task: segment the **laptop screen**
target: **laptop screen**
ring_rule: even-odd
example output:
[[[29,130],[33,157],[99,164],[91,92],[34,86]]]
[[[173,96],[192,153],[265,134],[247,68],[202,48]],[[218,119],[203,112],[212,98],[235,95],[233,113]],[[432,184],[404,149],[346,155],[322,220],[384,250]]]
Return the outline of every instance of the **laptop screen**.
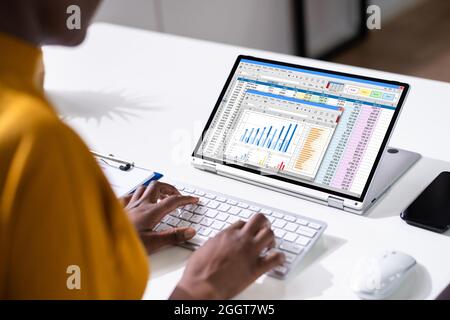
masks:
[[[255,172],[360,201],[364,196],[408,88],[406,84],[281,63],[267,60],[242,56],[238,58],[193,155]]]

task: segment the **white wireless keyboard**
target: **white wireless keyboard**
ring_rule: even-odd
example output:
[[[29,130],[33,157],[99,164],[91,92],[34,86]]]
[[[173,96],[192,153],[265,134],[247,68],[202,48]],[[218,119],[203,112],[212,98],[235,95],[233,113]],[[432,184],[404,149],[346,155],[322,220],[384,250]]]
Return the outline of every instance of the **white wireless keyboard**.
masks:
[[[193,227],[197,232],[196,236],[180,246],[195,250],[219,232],[239,220],[247,221],[256,213],[263,213],[271,223],[276,240],[276,246],[273,250],[279,250],[285,254],[286,260],[283,266],[277,267],[267,274],[271,276],[282,279],[296,266],[313,246],[327,227],[326,223],[255,203],[182,183],[176,182],[172,184],[183,194],[199,197],[198,204],[185,206],[169,214],[155,227],[154,231],[162,231],[174,227]]]

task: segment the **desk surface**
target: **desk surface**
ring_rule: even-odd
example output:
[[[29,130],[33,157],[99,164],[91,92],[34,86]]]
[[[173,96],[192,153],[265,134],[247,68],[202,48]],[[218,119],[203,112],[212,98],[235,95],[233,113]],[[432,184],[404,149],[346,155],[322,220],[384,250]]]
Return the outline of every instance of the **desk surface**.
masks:
[[[385,249],[401,250],[415,257],[419,265],[410,281],[396,293],[395,298],[418,299],[434,298],[450,281],[450,233],[437,234],[409,226],[399,218],[399,214],[441,170],[450,169],[450,151],[448,147],[450,108],[450,85],[446,83],[279,54],[219,44],[104,24],[92,26],[87,40],[82,46],[75,48],[48,47],[44,49],[46,68],[46,89],[63,117],[85,140],[91,148],[133,160],[140,165],[162,172],[168,177],[191,183],[325,221],[329,226],[320,242],[293,273],[288,281],[280,281],[264,276],[237,297],[253,299],[353,299],[357,298],[349,288],[350,271],[361,256]],[[411,91],[389,145],[420,152],[424,157],[395,184],[365,218],[233,180],[199,171],[190,166],[189,157],[237,55],[252,55],[316,67],[403,81],[411,84]],[[144,299],[167,298],[180,277],[191,251],[176,247],[164,250],[150,257],[152,274]]]

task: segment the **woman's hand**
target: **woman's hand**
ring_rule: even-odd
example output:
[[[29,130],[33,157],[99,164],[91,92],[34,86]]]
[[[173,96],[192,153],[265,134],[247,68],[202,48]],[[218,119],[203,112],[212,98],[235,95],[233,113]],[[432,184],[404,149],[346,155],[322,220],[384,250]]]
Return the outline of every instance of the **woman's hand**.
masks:
[[[143,186],[139,188],[132,194],[121,199],[130,219],[134,225],[140,236],[148,253],[152,253],[161,248],[167,245],[175,245],[183,242],[191,238],[196,234],[194,228],[174,228],[160,232],[153,231],[153,229],[166,215],[182,206],[190,204],[194,204],[198,202],[198,198],[189,196],[182,196],[174,186],[156,181],[154,181],[147,187]]]
[[[264,249],[272,247],[275,241],[273,232],[270,227],[270,223],[261,213],[252,217],[246,224],[242,221],[237,222],[208,241],[192,255],[188,262],[181,280],[171,295],[171,299],[228,299],[240,292],[266,272],[283,263],[285,258],[281,252],[275,251],[262,257],[261,253]]]

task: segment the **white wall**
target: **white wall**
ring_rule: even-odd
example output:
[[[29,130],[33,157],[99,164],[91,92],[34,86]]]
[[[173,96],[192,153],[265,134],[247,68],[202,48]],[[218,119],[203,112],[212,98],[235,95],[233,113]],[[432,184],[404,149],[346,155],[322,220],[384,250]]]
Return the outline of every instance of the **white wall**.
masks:
[[[291,0],[191,0],[187,1],[173,0],[162,0],[162,6],[164,31],[171,33],[244,46],[286,53],[291,53],[295,51],[295,39],[293,21],[293,13],[291,9]]]
[[[295,46],[292,20],[291,0],[105,0],[98,13],[95,21],[103,21],[170,33],[208,40],[292,54],[295,50]]]
[[[109,22],[129,26],[151,30],[158,30],[160,27],[158,22],[160,21],[159,16],[160,16],[158,8],[155,4],[158,1],[152,0],[103,0],[95,19],[97,21]]]
[[[294,17],[294,13],[291,6],[293,0],[105,0],[95,20],[109,22],[208,40],[255,48],[278,52],[294,54],[296,50]],[[311,49],[309,53],[314,56],[351,36],[356,22],[352,20],[353,0],[306,0],[307,23],[310,27],[308,32]],[[424,0],[371,0],[370,3],[380,5],[382,16],[382,24],[394,18],[398,14]]]

